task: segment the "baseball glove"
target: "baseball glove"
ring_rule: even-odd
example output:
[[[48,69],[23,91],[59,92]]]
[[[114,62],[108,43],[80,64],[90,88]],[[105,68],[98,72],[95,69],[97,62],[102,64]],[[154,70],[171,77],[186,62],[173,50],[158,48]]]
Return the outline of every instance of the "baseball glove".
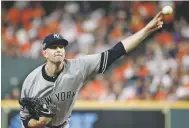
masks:
[[[53,117],[54,115],[54,114],[46,104],[42,102],[39,98],[34,98],[24,97],[26,98],[22,98],[19,100],[19,104],[23,106],[23,110],[25,107],[29,112],[30,115],[35,119],[39,119],[39,117]]]

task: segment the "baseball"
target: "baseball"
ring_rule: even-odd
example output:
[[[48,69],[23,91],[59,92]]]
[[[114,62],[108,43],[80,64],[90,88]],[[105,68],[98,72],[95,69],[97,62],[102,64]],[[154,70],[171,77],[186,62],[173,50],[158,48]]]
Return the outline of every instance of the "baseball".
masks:
[[[173,10],[171,6],[166,6],[162,9],[162,13],[165,15],[169,15],[172,14]]]

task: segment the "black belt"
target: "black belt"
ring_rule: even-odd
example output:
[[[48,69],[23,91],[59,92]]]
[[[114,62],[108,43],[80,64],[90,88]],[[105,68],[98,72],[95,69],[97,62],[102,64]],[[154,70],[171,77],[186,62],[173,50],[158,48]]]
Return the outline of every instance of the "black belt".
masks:
[[[67,122],[66,120],[65,122],[57,126],[53,126],[47,125],[46,128],[60,128],[68,123]]]

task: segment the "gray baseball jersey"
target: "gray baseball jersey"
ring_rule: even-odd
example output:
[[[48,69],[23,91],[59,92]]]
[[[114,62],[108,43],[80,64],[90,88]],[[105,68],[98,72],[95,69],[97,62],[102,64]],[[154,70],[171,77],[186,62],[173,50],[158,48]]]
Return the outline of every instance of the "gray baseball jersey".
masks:
[[[96,74],[99,68],[100,64],[101,54],[97,54],[93,55],[89,55],[81,57],[77,59],[69,60],[65,59],[64,63],[64,67],[62,71],[58,76],[54,82],[53,77],[49,77],[45,74],[44,67],[45,64],[38,67],[28,75],[23,84],[21,95],[21,98],[26,97],[38,97],[42,99],[50,106],[52,105],[52,106],[56,105],[57,109],[55,109],[55,116],[53,117],[51,125],[55,125],[56,126],[61,124],[67,120],[71,114],[73,107],[74,104],[78,94],[78,92],[82,86],[83,85],[84,85],[86,81]],[[26,119],[29,115],[26,109],[25,110],[21,109],[20,115],[21,115],[22,120]]]
[[[111,63],[112,63],[118,58],[122,55],[126,53],[122,44],[123,43],[118,43],[111,49],[100,54],[87,55],[76,59],[65,59],[64,62],[64,66],[62,70],[57,77],[53,78],[54,77],[49,77],[45,72],[45,64],[42,65],[38,67],[29,74],[25,80],[23,84],[21,95],[21,98],[28,97],[37,97],[43,100],[46,104],[50,106],[51,110],[55,113],[55,115],[52,120],[50,125],[53,126],[57,126],[64,123],[65,121],[69,119],[76,99],[79,91],[82,86],[92,77],[96,75],[95,74],[99,73],[103,73]],[[23,122],[29,118],[31,118],[29,114],[27,109],[21,106],[20,115]]]

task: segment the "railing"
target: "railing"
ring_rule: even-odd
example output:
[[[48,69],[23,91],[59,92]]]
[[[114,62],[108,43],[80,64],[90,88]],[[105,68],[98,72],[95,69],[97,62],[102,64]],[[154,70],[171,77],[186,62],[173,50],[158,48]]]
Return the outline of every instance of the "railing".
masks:
[[[74,128],[75,122],[80,121],[82,121],[86,123],[91,123],[90,126],[94,128],[101,127],[106,127],[108,122],[109,125],[108,128],[115,127],[114,125],[116,124],[116,127],[120,128],[124,127],[139,128],[139,124],[141,128],[145,127],[146,128],[153,126],[151,127],[156,128],[177,128],[179,125],[179,128],[188,128],[189,124],[189,102],[179,101],[175,102],[159,101],[129,101],[125,102],[121,101],[111,102],[89,101],[77,101],[75,105],[71,120],[71,128],[73,127]],[[1,101],[2,107],[2,128],[8,128],[9,123],[11,123],[7,120],[10,119],[10,113],[14,111],[18,113],[19,109],[19,106],[18,101],[7,100],[3,100]],[[91,120],[86,120],[86,114],[88,119],[89,119],[89,115]],[[77,124],[77,128],[82,127]],[[113,115],[117,115],[116,117]]]

